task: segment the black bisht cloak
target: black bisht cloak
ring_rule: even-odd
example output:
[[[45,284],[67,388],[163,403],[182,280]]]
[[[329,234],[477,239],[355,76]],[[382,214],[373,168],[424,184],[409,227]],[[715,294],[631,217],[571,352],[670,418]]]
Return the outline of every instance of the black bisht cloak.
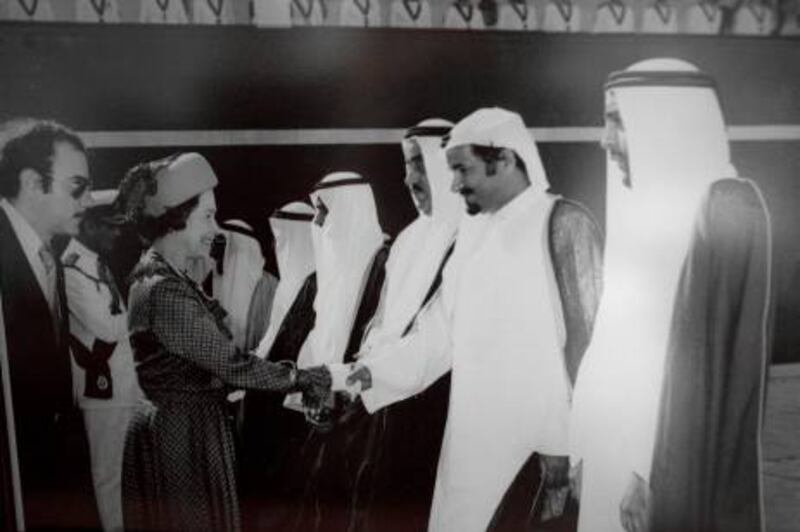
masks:
[[[745,180],[725,179],[713,184],[696,221],[694,233],[678,286],[667,354],[651,477],[654,532],[749,532],[762,530],[760,444],[769,340],[769,284],[770,250],[768,215],[754,183]]]

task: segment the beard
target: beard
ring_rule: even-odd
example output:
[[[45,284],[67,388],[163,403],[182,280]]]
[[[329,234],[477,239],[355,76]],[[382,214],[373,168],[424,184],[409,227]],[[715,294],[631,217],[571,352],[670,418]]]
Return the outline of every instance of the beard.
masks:
[[[429,197],[428,192],[417,186],[410,187],[413,202],[418,211],[429,216],[431,211],[430,205],[430,201]]]
[[[482,210],[481,206],[477,203],[468,199],[467,200],[467,196],[473,192],[471,189],[465,189],[461,191],[462,197],[463,197],[465,202],[467,214],[473,216],[481,212]]]

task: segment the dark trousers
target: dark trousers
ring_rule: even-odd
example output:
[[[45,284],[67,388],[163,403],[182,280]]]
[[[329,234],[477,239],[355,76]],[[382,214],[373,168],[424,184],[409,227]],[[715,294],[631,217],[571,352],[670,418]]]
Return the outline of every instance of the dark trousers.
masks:
[[[62,414],[23,412],[17,414],[19,462],[26,530],[97,530],[100,526],[94,497],[88,446],[82,416],[77,408]]]

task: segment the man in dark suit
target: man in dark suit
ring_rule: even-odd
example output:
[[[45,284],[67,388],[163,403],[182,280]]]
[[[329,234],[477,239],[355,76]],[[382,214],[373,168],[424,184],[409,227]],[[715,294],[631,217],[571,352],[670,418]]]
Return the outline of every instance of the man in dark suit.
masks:
[[[47,529],[93,527],[96,523],[85,438],[79,416],[73,405],[68,344],[68,317],[62,269],[51,250],[52,239],[58,235],[76,235],[82,213],[91,202],[86,149],[79,137],[69,129],[54,122],[25,119],[11,122],[0,127],[0,289],[5,341],[0,346],[2,365],[3,425],[0,463],[3,467],[3,515],[16,515],[16,528]],[[22,512],[8,508],[9,492],[21,495]]]

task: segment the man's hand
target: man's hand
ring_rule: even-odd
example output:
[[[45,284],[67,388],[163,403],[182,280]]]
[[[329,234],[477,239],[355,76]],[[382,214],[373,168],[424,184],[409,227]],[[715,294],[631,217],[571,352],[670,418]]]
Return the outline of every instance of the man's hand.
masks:
[[[650,527],[650,514],[651,510],[650,501],[650,489],[646,482],[636,473],[632,472],[624,495],[620,504],[620,517],[623,528],[628,532],[647,532]]]
[[[358,382],[360,385],[360,391],[362,392],[372,388],[372,378],[371,373],[368,367],[363,365],[358,365],[348,376],[346,380],[347,386],[354,387]]]
[[[540,468],[545,487],[550,488],[557,488],[567,486],[568,482],[569,464],[569,458],[565,456],[548,455],[542,454],[539,456],[540,464]]]
[[[311,368],[298,370],[297,379],[297,387],[302,393],[302,401],[306,420],[314,426],[316,430],[324,433],[330,431],[333,427],[334,396],[332,390],[332,376],[330,370],[325,366],[316,366]]]
[[[331,388],[334,393],[341,393],[347,400],[351,401],[355,399],[360,391],[360,386],[358,382],[356,385],[351,385],[347,380],[353,369],[353,364],[345,363],[332,363],[327,365],[332,377],[332,386]]]
[[[324,366],[318,366],[310,368],[297,370],[296,384],[298,389],[303,395],[303,401],[305,405],[317,408],[330,396],[332,380],[330,371]]]

